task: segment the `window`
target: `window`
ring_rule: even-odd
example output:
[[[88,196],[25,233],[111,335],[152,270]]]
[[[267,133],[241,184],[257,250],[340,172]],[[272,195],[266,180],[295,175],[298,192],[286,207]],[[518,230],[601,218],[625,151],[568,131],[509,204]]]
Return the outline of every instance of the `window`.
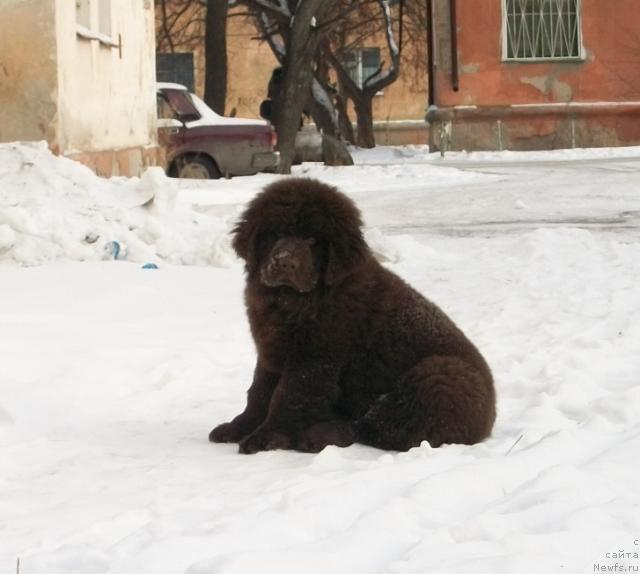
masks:
[[[98,29],[100,33],[106,36],[111,36],[111,0],[99,0],[98,7],[99,11],[98,14]]]
[[[76,0],[76,20],[77,24],[87,29],[91,28],[90,0]]]
[[[97,40],[104,45],[114,47],[120,46],[112,40],[111,11],[111,0],[76,0],[76,33],[79,38],[90,40]]]
[[[380,48],[365,48],[350,50],[345,52],[343,58],[343,63],[351,79],[357,84],[359,88],[362,88],[366,80],[376,72],[380,66]]]
[[[552,60],[575,59],[581,57],[581,33],[580,0],[503,0],[503,56],[505,60]]]
[[[194,53],[156,53],[156,77],[158,82],[165,82],[181,84],[185,86],[191,92],[195,92],[194,63]]]

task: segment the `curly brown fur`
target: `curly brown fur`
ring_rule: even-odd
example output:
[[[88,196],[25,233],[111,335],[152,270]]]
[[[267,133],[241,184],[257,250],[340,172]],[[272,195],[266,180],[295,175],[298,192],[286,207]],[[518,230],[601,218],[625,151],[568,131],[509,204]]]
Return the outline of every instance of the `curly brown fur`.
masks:
[[[316,452],[330,444],[345,446],[358,442],[390,450],[407,450],[427,440],[434,448],[444,443],[476,443],[489,435],[495,419],[495,395],[491,371],[477,349],[440,309],[375,260],[363,238],[361,215],[351,200],[332,187],[312,179],[286,178],[270,185],[250,203],[234,230],[233,247],[246,262],[247,282],[245,294],[248,315],[258,357],[245,411],[232,420],[211,430],[210,439],[215,442],[239,442],[240,452],[249,453],[278,448]]]

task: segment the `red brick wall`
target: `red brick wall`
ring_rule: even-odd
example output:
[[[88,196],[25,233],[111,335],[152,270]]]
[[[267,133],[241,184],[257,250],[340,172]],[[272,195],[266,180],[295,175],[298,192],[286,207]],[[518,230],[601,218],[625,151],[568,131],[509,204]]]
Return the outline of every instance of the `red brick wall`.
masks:
[[[451,88],[449,41],[442,35],[448,35],[448,1],[436,3],[438,22],[437,60],[440,66],[436,80],[436,101],[438,105],[505,105],[523,103],[614,101],[640,101],[640,0],[582,0],[582,41],[584,48],[585,60],[581,62],[563,63],[507,63],[502,61],[502,2],[498,0],[457,0],[458,24],[458,59],[460,71],[460,90],[456,93]]]

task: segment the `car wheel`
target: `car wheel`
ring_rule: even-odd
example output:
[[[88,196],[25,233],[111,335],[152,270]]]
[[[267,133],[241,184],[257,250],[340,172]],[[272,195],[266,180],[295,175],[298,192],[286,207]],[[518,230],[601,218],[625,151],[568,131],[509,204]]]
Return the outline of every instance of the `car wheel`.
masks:
[[[216,179],[221,177],[220,172],[214,162],[208,157],[196,155],[198,156],[188,156],[181,158],[176,161],[175,171],[177,178],[200,179]]]

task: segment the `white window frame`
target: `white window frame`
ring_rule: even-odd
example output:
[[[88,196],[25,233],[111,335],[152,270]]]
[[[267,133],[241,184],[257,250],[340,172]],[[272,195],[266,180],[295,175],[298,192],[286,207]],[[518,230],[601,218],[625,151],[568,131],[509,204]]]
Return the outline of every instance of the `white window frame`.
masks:
[[[76,6],[76,34],[79,39],[90,40],[96,40],[102,45],[109,47],[120,47],[119,42],[115,42],[112,36],[112,23],[111,0],[75,0]]]
[[[576,32],[577,54],[562,55],[560,50],[553,54],[548,56],[541,56],[537,55],[531,56],[509,56],[509,15],[507,12],[507,0],[502,0],[502,61],[507,62],[525,63],[532,62],[559,62],[582,61],[585,59],[585,53],[582,41],[582,0],[508,0],[515,2],[522,2],[531,1],[540,3],[541,6],[543,2],[575,2],[576,8]],[[562,21],[556,21],[556,32],[563,27]],[[543,33],[542,27],[537,30],[538,34]],[[538,18],[542,19],[542,11],[540,10]],[[528,41],[532,42],[531,36]],[[569,46],[565,42],[565,47]],[[536,48],[531,48],[532,52]]]
[[[375,46],[371,46],[371,47],[353,48],[347,51],[355,55],[356,71],[356,77],[351,77],[361,90],[362,89],[367,78],[364,77],[363,55],[366,50],[377,50],[378,56],[378,63],[381,59],[381,52],[380,48]],[[380,95],[383,92],[379,92]]]

